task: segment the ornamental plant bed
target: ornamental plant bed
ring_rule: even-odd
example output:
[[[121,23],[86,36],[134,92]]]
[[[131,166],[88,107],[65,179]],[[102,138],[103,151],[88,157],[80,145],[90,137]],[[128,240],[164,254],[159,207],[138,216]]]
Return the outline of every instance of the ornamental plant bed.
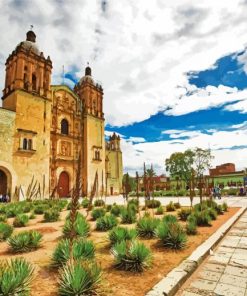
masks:
[[[135,296],[143,296],[170,271],[188,256],[223,224],[238,211],[238,208],[230,208],[222,215],[218,215],[217,220],[212,221],[212,227],[198,227],[198,234],[188,237],[187,245],[184,249],[175,251],[175,250],[166,249],[159,244],[157,238],[147,239],[142,237],[138,239],[150,248],[153,255],[153,264],[150,268],[141,273],[136,273],[118,270],[114,266],[114,260],[113,256],[110,252],[110,243],[108,239],[108,232],[95,231],[96,222],[88,219],[91,227],[91,235],[87,238],[94,242],[96,249],[96,258],[97,262],[101,267],[103,272],[102,295]],[[51,267],[52,257],[53,252],[59,241],[62,237],[62,231],[65,219],[69,212],[66,210],[61,212],[60,221],[43,223],[43,216],[38,215],[35,219],[30,220],[29,224],[25,227],[25,231],[34,230],[39,231],[43,234],[41,247],[31,252],[20,254],[12,254],[9,249],[8,242],[0,242],[0,260],[19,257],[23,257],[35,266],[35,278],[32,283],[31,296],[58,296],[58,270]],[[136,224],[119,224],[119,226],[130,228],[134,228]],[[15,228],[14,235],[24,229]],[[178,209],[176,212],[164,213],[165,215],[170,214],[177,215]],[[80,209],[79,213],[86,214],[85,209]],[[150,216],[157,211],[149,209]],[[7,220],[11,225],[14,218],[11,218]],[[161,218],[161,215],[155,215],[156,218]],[[180,223],[185,226],[185,221]],[[145,211],[141,211],[142,217]]]

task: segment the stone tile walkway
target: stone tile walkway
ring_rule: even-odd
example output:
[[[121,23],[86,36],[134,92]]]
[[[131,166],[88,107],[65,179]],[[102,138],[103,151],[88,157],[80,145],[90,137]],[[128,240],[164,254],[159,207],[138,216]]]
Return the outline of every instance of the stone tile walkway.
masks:
[[[178,296],[247,296],[247,212],[245,212],[230,230],[214,251],[202,264],[199,268],[176,294]]]

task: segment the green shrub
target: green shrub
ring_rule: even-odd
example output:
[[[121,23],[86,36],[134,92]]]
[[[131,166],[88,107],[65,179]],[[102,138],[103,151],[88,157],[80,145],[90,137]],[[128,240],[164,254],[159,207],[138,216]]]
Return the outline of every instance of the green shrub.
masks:
[[[196,222],[198,226],[211,226],[211,220],[212,220],[209,214],[207,208],[206,210],[198,211],[193,211],[195,212],[191,215],[194,215],[196,219]]]
[[[71,210],[72,203],[70,202],[69,202],[66,209],[69,210]],[[81,209],[80,208],[80,204],[78,202],[77,206],[77,210]]]
[[[221,205],[217,205],[217,207],[215,209],[217,213],[217,214],[222,215],[224,214],[223,206]]]
[[[39,215],[44,214],[44,211],[49,208],[45,205],[38,205],[34,207],[34,213]]]
[[[191,213],[191,209],[183,208],[178,212],[178,215],[180,219],[180,220],[185,221],[186,221],[188,217]]]
[[[11,225],[1,222],[0,223],[0,242],[5,240],[10,237],[13,231],[13,227]]]
[[[75,233],[76,236],[85,237],[86,237],[89,235],[90,231],[90,226],[83,215],[79,213],[77,213],[74,225]],[[66,219],[63,229],[63,233],[65,237],[70,237],[72,229],[72,227],[68,214],[68,216]]]
[[[40,247],[42,236],[39,232],[35,231],[24,231],[12,236],[9,238],[8,239],[8,243],[11,248],[11,251],[15,253],[20,252],[27,252],[31,251]]]
[[[166,207],[166,211],[169,212],[177,210],[176,209],[174,203],[171,201]]]
[[[59,287],[59,296],[74,296],[79,295],[77,296],[89,295],[93,296],[94,295],[98,295],[97,291],[102,277],[102,273],[100,268],[97,264],[93,263],[91,264],[87,264],[81,261],[75,261],[69,263],[62,268],[60,272]]]
[[[228,195],[230,195],[234,196],[238,195],[238,191],[240,191],[236,188],[232,188],[228,189],[228,193],[227,191]]]
[[[173,215],[169,214],[167,215],[165,215],[162,219],[163,222],[166,223],[173,223],[178,222],[177,217]]]
[[[82,203],[81,204],[83,208],[88,208],[88,207],[90,203],[89,199],[87,198],[83,198]]]
[[[32,212],[29,216],[30,221],[31,219],[35,219],[36,217],[37,216],[33,213]]]
[[[29,221],[29,216],[25,214],[20,214],[16,216],[13,222],[13,226],[16,227],[25,227]]]
[[[122,227],[115,227],[110,231],[108,236],[111,243],[113,245],[122,241],[129,241],[134,239],[137,237],[137,233],[135,229],[130,229]]]
[[[138,208],[139,204],[139,203],[138,199],[132,199],[128,201],[128,205],[133,204]]]
[[[179,202],[175,202],[177,203],[174,203],[174,207],[177,209],[180,209],[181,207],[180,203]]]
[[[105,205],[105,204],[104,200],[100,199],[96,199],[98,200],[95,200],[94,205],[96,207],[106,206]]]
[[[136,222],[136,213],[132,208],[128,207],[127,209],[125,208],[122,209],[120,215],[121,219],[121,223],[126,224],[131,224]]]
[[[91,214],[92,218],[94,221],[101,217],[103,217],[106,213],[106,211],[102,208],[96,208],[92,210]]]
[[[6,222],[7,220],[7,216],[4,214],[0,214],[0,222]]]
[[[152,260],[152,255],[150,249],[146,247],[143,243],[136,241],[129,242],[123,241],[121,242],[116,244],[112,247],[111,252],[113,254],[115,261],[115,267],[123,270],[137,272],[141,272],[145,270],[146,268],[150,267]]]
[[[120,214],[123,207],[122,206],[114,205],[113,205],[110,212],[111,214],[117,216],[117,218]]]
[[[162,203],[158,200],[153,199],[151,200],[147,200],[146,202],[146,206],[149,208],[158,208],[161,204]]]
[[[17,296],[28,296],[30,292],[30,286],[33,279],[33,274],[34,270],[33,266],[29,263],[23,258],[16,258],[6,261],[0,262],[0,295],[7,296],[7,295],[12,296],[16,295]]]
[[[164,210],[162,206],[159,206],[156,211],[155,214],[158,215],[163,215],[164,214]]]
[[[222,205],[222,209],[224,212],[228,211],[228,206],[226,202],[225,201]],[[0,221],[1,221],[1,220],[0,219]]]
[[[159,225],[160,221],[159,219],[148,217],[150,218],[148,218],[145,217],[138,220],[136,228],[139,236],[141,237],[148,238],[152,238],[155,236],[155,232],[158,225]]]
[[[112,205],[107,205],[106,208],[106,212],[110,212],[112,208]]]
[[[104,215],[106,216],[97,219],[96,222],[96,230],[101,231],[106,231],[111,229],[117,225],[118,223],[117,219],[114,215],[108,214],[110,215]]]
[[[59,200],[57,205],[59,208],[61,212],[66,206],[67,206],[68,202],[67,200]]]
[[[197,232],[197,225],[196,218],[192,215],[190,215],[187,221],[186,226],[186,233],[189,235],[195,235]]]
[[[217,219],[217,215],[218,215],[216,210],[212,208],[208,208],[208,211],[207,209],[209,216],[210,216],[212,220],[216,220]]]
[[[161,223],[157,228],[157,232],[156,232],[158,237],[166,248],[177,249],[181,249],[185,247],[186,246],[187,238],[186,234],[182,226],[177,222],[173,223]]]
[[[95,254],[95,248],[93,243],[94,242],[83,239],[78,239],[80,240],[74,240],[73,242],[72,251],[73,259],[76,260],[89,260],[94,258]],[[67,262],[70,258],[70,243],[69,239],[62,239],[58,244],[53,253],[52,258],[52,265],[58,267],[63,265],[67,263]]]
[[[60,216],[60,212],[57,210],[53,208],[49,209],[44,212],[44,221],[47,222],[55,222],[59,220]]]

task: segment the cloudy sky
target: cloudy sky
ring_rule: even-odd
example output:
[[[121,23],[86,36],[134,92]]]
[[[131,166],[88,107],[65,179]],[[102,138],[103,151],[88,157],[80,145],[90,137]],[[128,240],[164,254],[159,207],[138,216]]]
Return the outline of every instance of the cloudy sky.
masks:
[[[71,86],[84,74],[84,69],[88,60],[92,68],[94,78],[103,84],[104,92],[104,107],[106,122],[106,134],[115,131],[121,135],[125,170],[132,173],[141,168],[144,161],[154,166],[158,173],[164,172],[164,160],[173,152],[195,147],[210,148],[215,156],[213,165],[225,162],[235,162],[238,169],[247,167],[247,7],[247,0],[118,0],[11,0],[0,0],[0,31],[1,35],[0,58],[0,80],[2,87],[4,82],[4,64],[8,55],[20,41],[24,40],[26,31],[33,25],[39,47],[46,55],[50,55],[53,62],[53,84],[60,84],[62,80],[62,65],[65,69],[65,83]]]

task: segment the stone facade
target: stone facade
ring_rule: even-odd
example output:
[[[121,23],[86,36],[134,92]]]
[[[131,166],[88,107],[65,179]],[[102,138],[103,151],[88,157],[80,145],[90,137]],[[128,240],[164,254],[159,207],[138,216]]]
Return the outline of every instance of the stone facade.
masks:
[[[49,57],[45,58],[43,52],[40,52],[36,44],[36,35],[31,30],[27,34],[27,40],[20,43],[8,58],[6,62],[6,72],[5,87],[3,91],[3,108],[0,108],[0,194],[9,194],[14,199],[21,199],[31,195],[42,198],[54,195],[62,197],[70,196],[75,180],[79,155],[81,155],[82,189],[84,195],[90,195],[94,184],[97,183],[96,195],[105,195],[107,188],[107,178],[113,188],[111,194],[120,194],[122,186],[122,155],[120,149],[120,138],[118,138],[118,149],[106,149],[109,145],[105,142],[104,129],[103,96],[103,89],[99,84],[95,83],[91,75],[91,67],[86,67],[85,76],[81,78],[73,90],[64,85],[51,85],[51,77],[52,63]],[[111,178],[107,170],[109,166],[111,170]]]
[[[222,164],[218,166],[216,166],[216,167],[209,170],[210,176],[217,176],[228,173],[234,173],[236,171],[235,166],[235,164],[233,163],[224,163],[226,164]]]

